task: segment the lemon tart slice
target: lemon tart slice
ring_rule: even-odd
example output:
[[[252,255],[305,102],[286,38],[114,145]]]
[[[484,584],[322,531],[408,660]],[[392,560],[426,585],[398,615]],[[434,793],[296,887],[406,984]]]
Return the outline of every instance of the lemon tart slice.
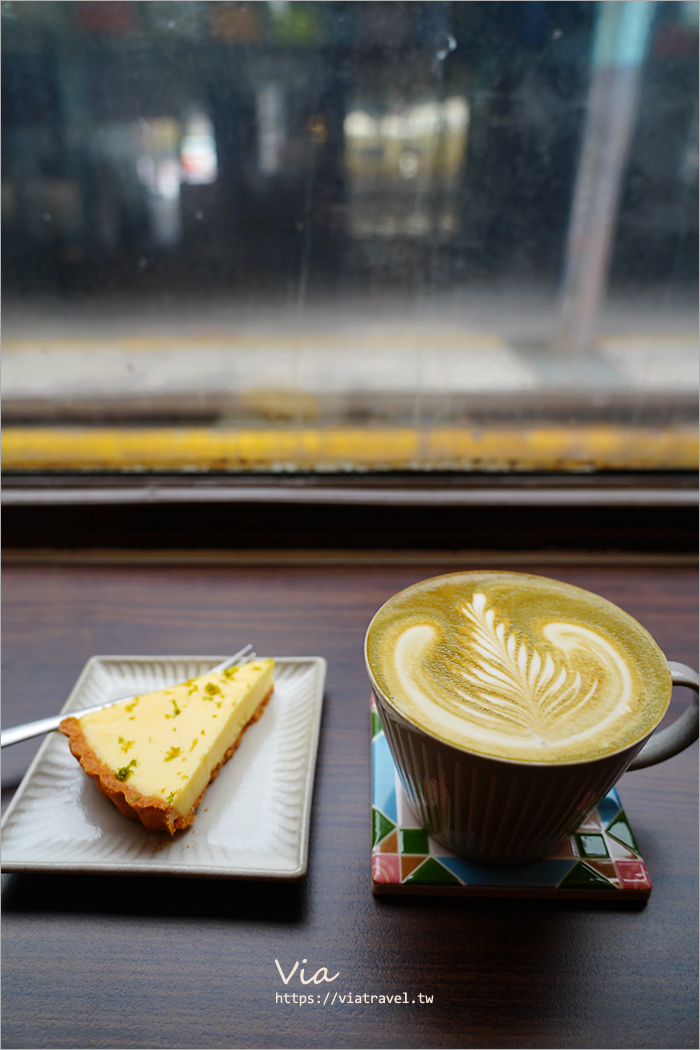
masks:
[[[246,729],[259,718],[272,692],[274,660],[260,659],[222,672],[206,674],[169,688],[145,694],[82,716],[64,718],[59,727],[69,739],[70,749],[88,775],[124,815],[140,820],[149,830],[166,830],[172,833],[191,824],[207,786],[236,749]]]

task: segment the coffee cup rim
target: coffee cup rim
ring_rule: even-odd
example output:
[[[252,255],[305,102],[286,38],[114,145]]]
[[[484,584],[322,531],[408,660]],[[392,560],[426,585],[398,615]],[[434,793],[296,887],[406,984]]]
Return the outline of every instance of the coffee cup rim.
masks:
[[[507,570],[460,570],[456,572],[440,574],[417,581],[392,595],[375,611],[366,630],[363,647],[365,666],[375,698],[379,696],[396,717],[412,730],[424,734],[432,740],[466,755],[514,766],[549,769],[585,765],[622,755],[627,751],[631,751],[630,760],[636,755],[659,726],[668,710],[672,693],[673,683],[667,657],[650,632],[629,613],[601,595],[569,583],[532,573],[514,572]],[[667,683],[667,695],[659,715],[654,724],[635,740],[615,749],[596,755],[581,758],[547,761],[510,758],[474,749],[450,740],[415,722],[406,715],[386,693],[379,684],[371,668],[368,650],[368,642],[370,631],[375,619],[388,603],[406,592],[423,584],[457,576],[489,576],[504,575],[535,579],[560,585],[604,602],[634,624],[647,638],[660,659],[660,666],[666,671]]]

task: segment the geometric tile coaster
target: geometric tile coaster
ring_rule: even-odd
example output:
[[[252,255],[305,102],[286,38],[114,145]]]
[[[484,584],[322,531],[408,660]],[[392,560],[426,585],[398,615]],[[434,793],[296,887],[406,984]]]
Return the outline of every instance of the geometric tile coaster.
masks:
[[[372,888],[375,893],[401,893],[481,896],[611,899],[643,901],[650,896],[652,884],[616,791],[612,789],[574,835],[564,839],[547,859],[522,865],[495,865],[472,861],[457,855],[430,837],[416,822],[401,786],[376,708],[372,701]]]

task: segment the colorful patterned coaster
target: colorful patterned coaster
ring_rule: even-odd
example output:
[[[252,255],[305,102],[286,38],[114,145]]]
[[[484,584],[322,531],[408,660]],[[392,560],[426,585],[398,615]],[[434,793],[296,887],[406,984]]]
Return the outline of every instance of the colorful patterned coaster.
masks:
[[[372,702],[372,884],[374,893],[450,894],[455,895],[646,900],[651,892],[652,884],[616,791],[612,789],[572,837],[563,840],[551,855],[541,861],[520,865],[495,865],[472,861],[457,855],[433,839],[417,824],[400,783],[376,708]]]

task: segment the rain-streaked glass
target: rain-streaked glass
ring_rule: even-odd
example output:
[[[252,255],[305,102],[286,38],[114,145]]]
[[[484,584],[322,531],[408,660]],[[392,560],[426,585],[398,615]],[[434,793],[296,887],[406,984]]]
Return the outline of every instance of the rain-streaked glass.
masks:
[[[468,471],[692,468],[697,465],[698,4],[685,2],[451,3],[9,2],[2,3],[2,170],[5,469],[446,470]]]

